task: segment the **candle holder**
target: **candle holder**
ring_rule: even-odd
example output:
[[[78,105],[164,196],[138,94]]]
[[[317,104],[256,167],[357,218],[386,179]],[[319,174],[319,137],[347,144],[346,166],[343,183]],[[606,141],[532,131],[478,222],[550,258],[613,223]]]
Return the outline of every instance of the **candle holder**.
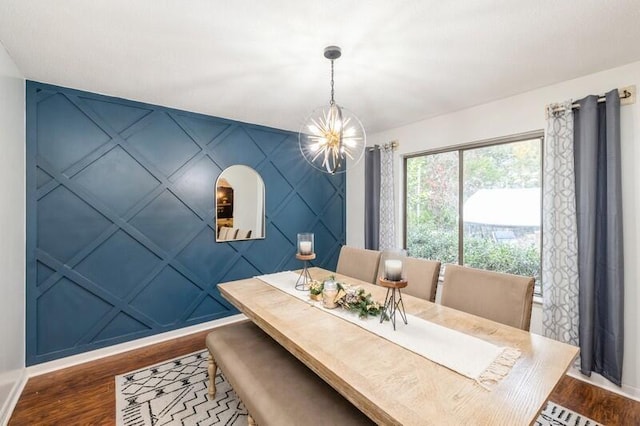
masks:
[[[314,233],[297,233],[297,253],[301,255],[311,255],[315,253],[314,248]]]
[[[401,288],[405,288],[408,284],[408,281],[403,279],[397,280],[388,280],[382,277],[378,280],[380,285],[387,288],[383,310],[383,314],[381,315],[380,322],[384,320],[385,316],[389,318],[393,325],[393,329],[396,330],[396,312],[400,312],[400,315],[405,325],[408,324],[404,305],[402,299]]]
[[[308,262],[315,259],[316,257],[314,249],[314,233],[297,233],[297,249],[296,258],[303,261],[303,268],[297,281],[295,287],[296,290],[304,291],[309,290],[309,286],[312,280],[308,268]]]
[[[338,292],[338,287],[336,282],[332,279],[324,282],[323,289],[322,297],[323,307],[330,309],[336,308],[337,304],[335,299]]]
[[[404,259],[406,256],[406,251],[402,250],[385,250],[381,256],[381,260],[383,267],[382,273],[378,280],[380,285],[387,288],[381,321],[382,322],[386,315],[391,321],[394,329],[396,329],[396,312],[400,312],[400,316],[406,325],[407,319],[403,302],[402,297],[401,289],[406,287],[408,283],[404,274]]]
[[[403,268],[404,264],[404,259],[407,253],[403,250],[384,250],[381,256],[381,260],[383,267],[382,274],[382,278],[389,281],[398,281],[402,280],[404,276],[404,272]]]
[[[312,278],[308,269],[308,262],[315,259],[316,255],[315,253],[304,255],[297,253],[296,258],[303,261],[303,268],[301,271],[297,281],[295,285],[295,290],[305,291],[309,290],[309,286],[312,280]]]

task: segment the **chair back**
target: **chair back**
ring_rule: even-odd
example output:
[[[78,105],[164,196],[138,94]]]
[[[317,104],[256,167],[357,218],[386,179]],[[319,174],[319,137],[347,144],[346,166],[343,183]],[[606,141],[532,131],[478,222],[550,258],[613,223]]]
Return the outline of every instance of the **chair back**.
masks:
[[[410,295],[434,302],[436,294],[437,284],[440,272],[441,262],[418,258],[408,257],[403,259],[404,269],[404,274],[408,284],[406,288],[402,289],[402,292]],[[384,252],[380,259],[377,277],[383,276],[384,268]]]
[[[227,239],[227,235],[230,229],[232,229],[229,227],[223,226],[219,228],[218,240],[225,240]]]
[[[380,252],[372,250],[356,248],[345,245],[341,248],[337,265],[336,272],[340,274],[355,278],[370,283],[377,283],[377,274],[380,257]]]
[[[252,231],[253,230],[242,229],[238,229],[236,236],[236,239],[247,239],[251,237]]]
[[[532,304],[533,298],[534,278],[465,267],[451,264],[446,264],[442,292],[442,305],[446,306],[528,331],[530,326]]]
[[[406,257],[402,260],[404,272],[404,277],[407,281],[407,287],[403,288],[402,292],[434,303],[436,299],[436,290],[438,287],[438,278],[440,275],[440,262],[433,260],[422,259],[415,257]],[[375,278],[380,277],[384,274],[384,251],[380,259],[380,263],[378,267],[378,274]]]

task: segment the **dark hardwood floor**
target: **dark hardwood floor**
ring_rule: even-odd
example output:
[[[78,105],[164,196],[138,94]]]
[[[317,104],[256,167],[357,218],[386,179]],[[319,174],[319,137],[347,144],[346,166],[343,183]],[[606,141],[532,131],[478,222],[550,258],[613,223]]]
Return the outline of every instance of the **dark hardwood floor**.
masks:
[[[625,426],[640,426],[640,402],[633,400],[565,375],[551,395],[551,400],[572,410],[587,416],[598,422],[608,426],[618,425]]]
[[[42,375],[29,379],[9,422],[9,426],[60,425],[115,425],[115,401],[114,376],[205,348],[206,331],[204,331],[65,369]],[[551,395],[551,400],[606,425],[640,425],[640,403],[567,376],[565,376]]]

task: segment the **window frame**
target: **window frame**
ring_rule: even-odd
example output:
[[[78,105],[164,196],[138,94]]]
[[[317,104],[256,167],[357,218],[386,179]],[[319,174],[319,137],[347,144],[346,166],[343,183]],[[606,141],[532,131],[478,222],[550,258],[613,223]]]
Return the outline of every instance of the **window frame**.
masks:
[[[542,245],[544,233],[542,217],[544,209],[543,198],[544,176],[544,130],[541,129],[502,137],[493,138],[472,142],[459,144],[417,152],[402,155],[403,166],[402,201],[403,241],[403,249],[407,249],[408,222],[407,217],[407,161],[413,158],[453,152],[457,152],[458,158],[458,264],[462,265],[464,261],[464,212],[463,208],[464,172],[464,152],[475,149],[539,139],[540,143],[540,254],[540,285],[535,288],[534,296],[542,296]]]

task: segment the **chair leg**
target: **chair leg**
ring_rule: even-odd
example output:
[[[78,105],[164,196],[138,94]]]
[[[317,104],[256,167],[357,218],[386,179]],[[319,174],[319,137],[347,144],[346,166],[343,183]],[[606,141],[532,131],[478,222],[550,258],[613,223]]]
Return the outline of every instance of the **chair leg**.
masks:
[[[249,415],[247,416],[248,426],[257,426],[257,424],[253,418],[252,419],[251,415]]]
[[[209,388],[208,391],[210,398],[215,398],[216,390],[215,380],[217,369],[217,365],[212,355],[210,353],[208,361]]]

